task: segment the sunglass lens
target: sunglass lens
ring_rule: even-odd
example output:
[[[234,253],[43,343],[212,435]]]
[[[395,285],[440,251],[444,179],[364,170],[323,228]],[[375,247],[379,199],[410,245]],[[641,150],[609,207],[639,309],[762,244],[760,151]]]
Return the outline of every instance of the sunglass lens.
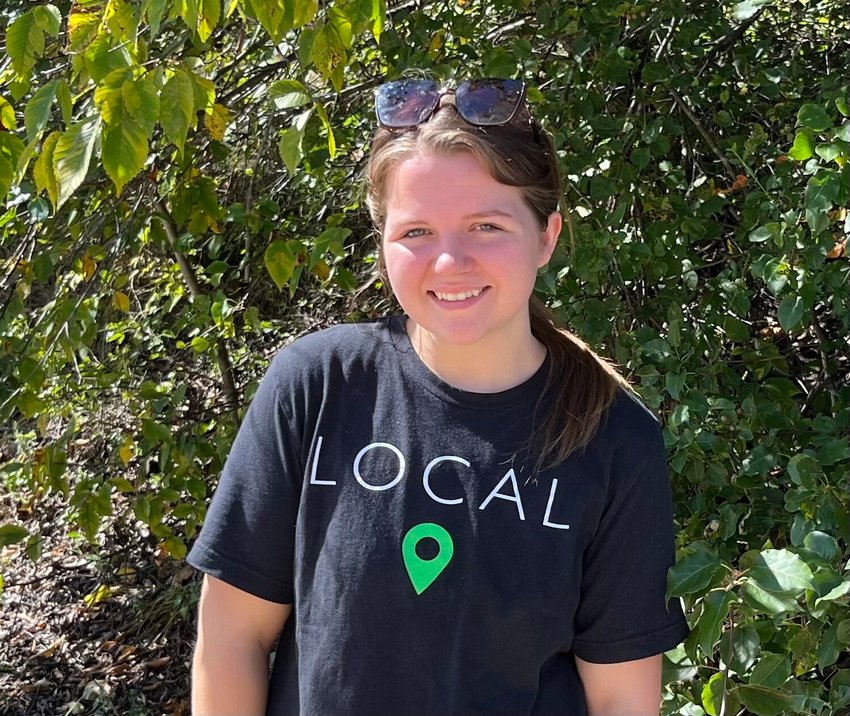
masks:
[[[464,82],[456,89],[456,105],[460,114],[470,123],[483,126],[504,124],[514,116],[524,96],[524,83],[518,80],[504,79],[483,79]]]
[[[376,93],[376,111],[379,123],[387,128],[403,128],[415,126],[427,120],[434,110],[439,99],[439,92],[437,83],[430,80],[401,80],[380,85]]]

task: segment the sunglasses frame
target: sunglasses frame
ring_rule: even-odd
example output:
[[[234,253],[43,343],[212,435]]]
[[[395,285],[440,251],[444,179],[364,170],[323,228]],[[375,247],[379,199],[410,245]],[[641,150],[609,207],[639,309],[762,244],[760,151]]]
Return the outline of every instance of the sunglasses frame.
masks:
[[[452,94],[456,96],[455,107],[458,113],[468,124],[479,127],[502,126],[509,124],[526,104],[527,86],[525,81],[507,78],[483,78],[475,80],[467,80],[453,88],[439,85],[436,81],[417,78],[406,78],[385,83],[379,86],[375,92],[375,111],[378,124],[383,128],[392,131],[397,131],[409,129],[425,123],[431,119],[440,107],[442,98],[447,95]],[[505,82],[520,83],[520,94],[510,115],[504,121],[483,123],[471,120],[465,113],[463,107],[457,103],[457,92],[466,85],[473,83],[486,83],[489,82]],[[382,120],[378,102],[380,94],[392,86],[418,82],[430,82],[434,84],[433,99],[430,108],[421,120],[407,124],[399,125],[387,124]]]

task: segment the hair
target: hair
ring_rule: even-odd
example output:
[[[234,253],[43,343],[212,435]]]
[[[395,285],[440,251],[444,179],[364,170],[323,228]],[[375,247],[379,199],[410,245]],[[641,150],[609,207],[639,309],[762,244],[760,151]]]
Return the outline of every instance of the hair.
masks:
[[[510,124],[483,128],[469,124],[458,115],[448,96],[429,121],[406,130],[378,129],[373,138],[365,175],[366,202],[372,221],[380,236],[385,226],[388,183],[395,167],[408,158],[419,153],[446,153],[467,152],[473,155],[497,182],[519,188],[524,200],[541,226],[545,228],[552,213],[558,211],[562,193],[555,151],[551,139],[524,109]],[[557,464],[586,446],[597,432],[606,411],[621,387],[631,389],[614,367],[595,353],[580,339],[562,326],[552,311],[532,294],[529,300],[529,314],[532,335],[548,350],[550,368],[544,391],[537,403],[539,408],[545,396],[551,396],[550,408],[531,437],[531,443],[538,452],[537,468]],[[382,278],[386,279],[382,253],[378,266]]]

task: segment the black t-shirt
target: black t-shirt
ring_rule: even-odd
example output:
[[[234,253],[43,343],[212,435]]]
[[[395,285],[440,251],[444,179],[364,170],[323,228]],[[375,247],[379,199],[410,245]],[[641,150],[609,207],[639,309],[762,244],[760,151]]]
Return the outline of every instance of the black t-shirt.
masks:
[[[646,409],[624,392],[617,396],[591,445],[556,467],[533,474],[536,456],[527,450],[549,362],[524,383],[496,394],[469,393],[446,385],[420,361],[405,332],[403,316],[375,323],[339,326],[301,338],[279,352],[260,386],[233,446],[200,535],[188,558],[195,567],[266,600],[295,604],[278,647],[270,683],[268,716],[424,716],[516,714],[584,716],[585,703],[573,656],[602,664],[637,659],[669,650],[687,635],[679,602],[665,603],[665,572],[674,559],[671,495],[659,425]]]

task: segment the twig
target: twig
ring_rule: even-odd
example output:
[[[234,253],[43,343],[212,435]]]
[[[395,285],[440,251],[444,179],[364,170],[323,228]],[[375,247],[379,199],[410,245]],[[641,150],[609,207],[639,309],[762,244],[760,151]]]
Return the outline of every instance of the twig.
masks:
[[[200,297],[204,294],[193,269],[186,257],[177,247],[178,235],[176,224],[170,213],[161,201],[157,199],[153,203],[157,218],[162,222],[168,241],[180,269],[181,274],[188,287],[193,298]],[[216,342],[215,349],[217,363],[222,380],[226,400],[236,427],[239,423],[238,408],[240,402],[234,379],[232,364],[223,339],[219,338]]]
[[[670,88],[669,91],[675,102],[683,112],[692,122],[700,134],[714,153],[722,163],[729,177],[733,180],[736,178],[736,172],[729,161],[708,132],[702,124],[697,116],[687,103],[684,98],[677,93],[674,89]]]

